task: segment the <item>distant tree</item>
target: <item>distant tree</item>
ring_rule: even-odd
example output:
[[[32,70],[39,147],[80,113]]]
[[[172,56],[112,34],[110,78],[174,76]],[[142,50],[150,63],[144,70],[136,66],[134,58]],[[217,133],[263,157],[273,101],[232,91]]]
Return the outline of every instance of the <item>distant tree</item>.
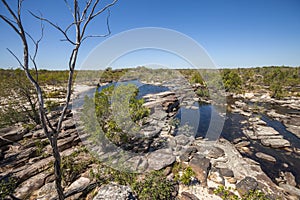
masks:
[[[240,76],[235,70],[225,69],[224,68],[222,75],[222,77],[225,89],[230,92],[239,92],[242,88],[242,80]]]
[[[41,28],[42,35],[37,41],[32,37],[29,32],[24,29],[21,12],[23,0],[17,0],[17,7],[16,11],[10,6],[6,0],[1,0],[2,6],[6,8],[8,15],[0,14],[0,18],[11,27],[20,38],[23,46],[23,55],[22,60],[17,57],[14,52],[8,49],[8,50],[15,58],[25,73],[28,79],[34,87],[35,89],[38,100],[38,108],[39,116],[43,130],[50,142],[54,158],[54,168],[56,188],[60,200],[65,198],[65,197],[61,183],[62,179],[61,172],[61,159],[57,144],[57,139],[61,129],[63,120],[67,111],[70,100],[74,73],[79,50],[84,40],[91,37],[105,37],[110,34],[109,19],[110,13],[108,9],[118,1],[114,0],[110,3],[100,8],[99,4],[100,0],[87,0],[83,9],[80,9],[79,2],[78,0],[73,0],[73,7],[70,6],[68,1],[64,0],[67,6],[72,14],[73,18],[72,22],[64,29],[56,24],[45,18],[31,13],[34,17],[49,24],[63,34],[64,38],[63,40],[71,44],[73,47],[70,57],[68,61],[69,71],[65,104],[56,125],[51,124],[44,109],[44,98],[39,80],[38,66],[36,60],[39,44],[43,37],[43,32],[44,28],[42,23]],[[108,33],[101,35],[87,35],[86,31],[90,23],[98,16],[106,11],[108,10],[107,22],[106,24]],[[29,51],[31,46],[29,46],[30,40],[33,45],[33,55]],[[30,70],[32,64],[34,71]],[[71,37],[71,36],[75,33],[75,37]],[[69,30],[73,28],[74,32]]]

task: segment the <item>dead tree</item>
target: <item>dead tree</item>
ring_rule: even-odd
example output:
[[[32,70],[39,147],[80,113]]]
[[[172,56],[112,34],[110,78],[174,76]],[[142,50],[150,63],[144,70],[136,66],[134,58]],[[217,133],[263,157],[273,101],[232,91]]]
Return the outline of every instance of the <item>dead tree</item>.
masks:
[[[110,3],[100,7],[100,0],[91,0],[85,1],[85,5],[83,9],[80,9],[78,0],[73,0],[72,7],[67,0],[63,0],[72,14],[73,18],[73,22],[71,23],[64,29],[51,21],[47,19],[32,13],[31,14],[42,22],[46,22],[56,29],[61,32],[64,38],[61,40],[70,43],[73,47],[68,63],[69,69],[69,73],[65,103],[55,128],[48,119],[44,107],[44,100],[41,86],[38,81],[38,68],[36,60],[39,44],[43,36],[43,25],[41,26],[42,34],[40,39],[36,40],[28,33],[24,29],[22,22],[21,11],[23,0],[18,0],[17,12],[13,10],[6,0],[1,0],[3,4],[8,12],[10,17],[0,14],[0,18],[12,28],[21,39],[23,47],[23,60],[21,61],[14,53],[14,52],[8,49],[9,52],[13,55],[25,72],[27,77],[34,87],[38,98],[38,108],[40,120],[43,130],[50,142],[54,159],[54,168],[56,188],[59,199],[64,199],[63,189],[61,185],[62,178],[61,173],[61,159],[57,144],[57,139],[62,127],[62,123],[67,111],[70,102],[74,72],[77,60],[79,50],[85,39],[92,37],[105,37],[110,35],[109,18],[110,14],[109,9],[111,6],[115,5],[118,0],[114,0]],[[107,33],[102,35],[87,35],[86,30],[90,23],[92,21],[98,16],[107,11],[108,13],[106,23],[107,29]],[[29,52],[29,40],[35,45],[32,56]],[[73,41],[70,31],[73,27],[75,31],[75,38]],[[32,64],[35,71],[34,75],[30,73],[30,64]]]

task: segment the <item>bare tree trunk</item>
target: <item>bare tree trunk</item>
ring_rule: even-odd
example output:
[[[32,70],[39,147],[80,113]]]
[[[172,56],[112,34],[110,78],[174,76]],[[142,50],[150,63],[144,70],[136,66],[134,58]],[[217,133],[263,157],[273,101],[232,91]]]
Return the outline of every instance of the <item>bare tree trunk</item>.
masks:
[[[23,45],[23,63],[12,51],[8,50],[16,59],[25,72],[26,76],[35,88],[38,100],[38,111],[41,125],[45,134],[49,140],[51,145],[54,159],[54,168],[56,189],[60,200],[64,200],[64,193],[61,184],[62,180],[61,167],[61,159],[57,143],[58,134],[60,133],[63,121],[70,102],[74,72],[77,61],[79,48],[84,40],[91,37],[105,37],[110,34],[110,30],[108,20],[110,15],[110,11],[107,17],[107,27],[108,33],[103,35],[90,35],[86,36],[85,33],[86,29],[91,21],[96,17],[101,14],[115,4],[119,0],[115,0],[101,8],[97,9],[100,0],[86,0],[84,9],[79,9],[78,0],[73,0],[73,9],[68,5],[68,1],[64,0],[73,15],[73,22],[64,30],[59,26],[44,18],[35,15],[31,13],[34,17],[42,21],[45,21],[62,33],[65,37],[64,41],[66,41],[73,45],[73,49],[69,61],[69,74],[65,104],[57,124],[56,130],[54,129],[48,119],[44,109],[44,100],[42,90],[38,82],[38,72],[35,60],[37,54],[39,42],[40,42],[43,36],[43,25],[42,28],[42,35],[40,39],[36,41],[32,38],[32,36],[24,31],[23,25],[21,19],[21,7],[23,0],[18,0],[18,8],[17,12],[13,11],[6,1],[7,0],[1,0],[12,18],[12,19],[0,14],[0,18],[10,26],[17,34],[21,38]],[[33,57],[29,55],[27,37],[32,41],[35,46],[35,49]],[[30,59],[35,69],[36,76],[35,78],[30,74],[29,63],[29,59]],[[68,31],[72,26],[75,30],[75,41],[71,40]],[[48,128],[50,128],[50,133],[48,129]]]
[[[64,198],[64,194],[63,189],[61,184],[62,180],[61,167],[61,159],[59,151],[57,145],[57,137],[55,134],[52,138],[52,143],[51,143],[54,159],[55,157],[54,166],[55,181],[56,189],[58,194],[59,200],[63,200]]]

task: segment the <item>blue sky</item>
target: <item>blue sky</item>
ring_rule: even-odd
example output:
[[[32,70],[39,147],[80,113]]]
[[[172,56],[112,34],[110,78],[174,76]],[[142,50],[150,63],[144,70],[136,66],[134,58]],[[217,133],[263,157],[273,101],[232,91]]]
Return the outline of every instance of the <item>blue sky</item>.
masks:
[[[198,0],[180,1],[176,0],[120,0],[111,10],[110,27],[111,25],[112,36],[121,32],[135,28],[148,27],[159,27],[171,29],[178,31],[190,37],[199,43],[206,51],[218,67],[250,67],[275,65],[300,66],[300,1],[296,0],[213,0],[208,1]],[[31,17],[26,10],[30,9],[36,13],[41,12],[46,17],[63,26],[72,20],[69,12],[62,0],[24,0],[24,24],[28,31],[32,33],[35,38],[39,36],[39,22]],[[62,35],[46,24],[45,35],[40,47],[38,61],[40,68],[53,69],[67,69],[67,62],[70,52],[70,45],[59,41]],[[8,26],[0,21],[0,67],[5,68],[18,66],[13,57],[7,52],[6,47],[22,55],[20,40]],[[130,66],[138,64],[151,63],[157,63],[164,59],[166,63],[176,60],[170,56],[162,54],[158,51],[154,52],[140,52],[135,56],[131,54],[122,57],[116,65]],[[87,58],[90,53],[104,38],[93,38],[84,43],[80,51],[78,66]],[[89,30],[92,34],[105,32],[105,14],[94,22]],[[1,4],[0,13],[6,13]],[[176,61],[180,65],[185,65],[184,62]]]

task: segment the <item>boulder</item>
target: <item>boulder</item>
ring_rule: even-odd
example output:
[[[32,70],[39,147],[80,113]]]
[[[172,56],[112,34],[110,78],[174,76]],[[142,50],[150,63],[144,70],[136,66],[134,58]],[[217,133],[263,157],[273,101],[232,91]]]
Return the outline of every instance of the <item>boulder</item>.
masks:
[[[273,156],[260,152],[257,152],[255,155],[256,157],[270,162],[274,162],[275,164],[276,160]]]
[[[274,129],[274,128],[267,126],[256,125],[254,129],[255,129],[255,133],[257,136],[266,137],[270,136],[279,135],[279,132]]]
[[[50,182],[52,183],[48,183],[43,186],[38,190],[33,192],[31,196],[31,199],[40,200],[50,200],[55,199],[57,198],[57,194],[55,186],[55,182]]]
[[[295,178],[295,176],[290,172],[284,172],[284,179],[286,180],[286,184],[293,186],[296,186],[297,184]]]
[[[265,146],[268,146],[274,148],[279,148],[290,147],[291,145],[289,141],[285,139],[275,138],[263,138],[265,139],[261,139],[261,143]]]
[[[170,165],[174,163],[176,159],[176,158],[169,149],[159,149],[159,150],[152,152],[147,156],[148,162],[148,170],[159,170],[165,168],[165,167]]]
[[[219,169],[215,168],[213,169],[209,172],[208,179],[218,184],[225,185],[225,180],[223,176],[221,174]]]
[[[254,191],[257,188],[258,184],[258,183],[254,178],[250,177],[246,176],[248,177],[246,177],[236,184],[236,188],[239,193],[241,196],[250,192],[250,191]]]
[[[289,193],[289,194],[297,196],[298,200],[300,197],[300,189],[290,185],[286,184],[279,184],[279,185],[284,191]]]
[[[239,148],[249,146],[250,144],[250,142],[248,141],[242,141],[240,142],[236,144],[235,143],[235,147]]]
[[[41,173],[34,176],[20,184],[15,190],[14,196],[20,199],[25,199],[29,197],[30,193],[34,191],[39,189],[40,188],[44,185],[45,178],[50,175],[48,174],[50,173]]]
[[[207,183],[207,179],[208,173],[211,167],[211,164],[209,159],[201,156],[202,155],[196,154],[194,156],[189,163],[189,165],[196,174],[196,178],[200,181],[202,185],[206,185]]]
[[[22,182],[27,179],[39,173],[40,172],[45,170],[50,167],[49,163],[54,159],[52,157],[48,157],[48,158],[43,159],[31,165],[30,165],[23,170],[16,173],[16,177],[17,177],[19,182]]]
[[[83,191],[89,184],[91,182],[90,179],[89,179],[85,177],[80,177],[80,178],[73,182],[66,190],[67,193],[76,193],[76,191]]]
[[[25,129],[21,127],[15,126],[17,127],[13,127],[5,128],[0,130],[0,145],[1,147],[8,144],[13,144],[11,143],[16,142],[22,139],[25,134],[29,132],[28,129]]]
[[[213,148],[209,149],[209,151],[207,155],[207,157],[216,159],[217,158],[221,157],[225,155],[224,150],[218,147],[211,147]]]
[[[188,162],[190,159],[191,155],[192,155],[197,152],[197,148],[195,147],[188,147],[190,148],[186,148],[188,149],[184,151],[179,157],[180,161],[183,162]]]
[[[125,186],[116,184],[107,184],[109,185],[105,185],[100,188],[97,194],[93,199],[94,200],[106,200],[110,199],[117,200],[133,200],[137,199],[133,196],[132,191],[129,186]]]
[[[232,170],[227,168],[219,168],[220,174],[225,177],[234,177],[234,174]]]

